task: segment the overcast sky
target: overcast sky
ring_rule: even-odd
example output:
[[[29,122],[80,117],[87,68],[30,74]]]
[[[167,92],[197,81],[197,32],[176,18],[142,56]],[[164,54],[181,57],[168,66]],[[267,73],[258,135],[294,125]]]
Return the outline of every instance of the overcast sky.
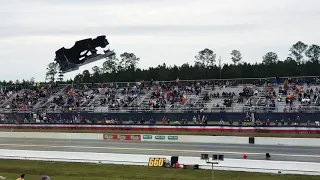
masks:
[[[277,53],[282,60],[288,56],[288,51],[291,45],[300,40],[308,44],[320,44],[320,0],[160,0],[42,0],[2,0],[0,8],[0,80],[30,79],[32,76],[38,80],[44,81],[47,64],[53,61],[56,50],[62,47],[70,48],[74,42],[83,38],[95,37],[99,35],[106,35],[110,43],[110,47],[119,54],[125,52],[134,52],[141,60],[138,67],[145,68],[164,63],[171,65],[180,65],[187,62],[193,64],[196,53],[205,48],[211,48],[226,63],[230,63],[230,52],[234,49],[240,50],[243,56],[243,60],[250,63],[262,61],[262,56],[267,52],[272,51]],[[66,77],[72,77],[85,69],[90,69],[94,65],[100,65],[101,61],[92,65],[88,65],[76,72],[68,73]]]

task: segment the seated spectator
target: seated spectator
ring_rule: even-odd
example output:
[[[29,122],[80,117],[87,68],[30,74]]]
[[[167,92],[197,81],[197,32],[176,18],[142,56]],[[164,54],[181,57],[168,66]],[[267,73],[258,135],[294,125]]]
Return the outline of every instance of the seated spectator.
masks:
[[[220,98],[220,95],[218,91],[217,93],[213,93],[213,97],[216,98]]]
[[[240,95],[237,100],[237,103],[243,103],[244,101],[244,100]]]
[[[231,99],[225,99],[223,105],[225,105],[227,107],[231,107],[231,106],[233,102],[233,100]]]

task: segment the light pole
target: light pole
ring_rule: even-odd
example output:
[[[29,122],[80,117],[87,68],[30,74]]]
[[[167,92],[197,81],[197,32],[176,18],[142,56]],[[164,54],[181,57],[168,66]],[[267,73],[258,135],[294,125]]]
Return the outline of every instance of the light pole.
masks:
[[[214,180],[214,164],[219,164],[219,161],[224,161],[224,155],[220,155],[214,154],[212,155],[212,159],[210,162],[209,154],[201,154],[201,160],[205,160],[207,164],[211,164],[212,166],[211,165],[212,169],[212,180]]]
[[[221,56],[220,56],[218,61],[219,63],[219,68],[220,78],[220,82],[222,77],[221,75],[222,67],[221,60]]]

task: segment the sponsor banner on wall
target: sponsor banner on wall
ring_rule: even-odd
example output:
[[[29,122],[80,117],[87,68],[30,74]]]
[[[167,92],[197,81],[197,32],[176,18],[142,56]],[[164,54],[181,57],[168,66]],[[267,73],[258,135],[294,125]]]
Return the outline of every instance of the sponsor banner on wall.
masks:
[[[151,135],[145,134],[143,135],[142,136],[142,140],[149,141],[151,140],[156,141],[170,140],[169,141],[179,140],[179,137],[175,135]]]
[[[123,134],[103,134],[103,139],[106,140],[121,141],[141,141],[141,135],[124,134]]]
[[[166,138],[166,136],[162,135],[156,135],[154,136],[156,140],[165,140]]]
[[[178,136],[168,136],[168,140],[178,140]]]
[[[143,139],[146,140],[152,140],[153,138],[153,136],[151,135],[143,135]]]

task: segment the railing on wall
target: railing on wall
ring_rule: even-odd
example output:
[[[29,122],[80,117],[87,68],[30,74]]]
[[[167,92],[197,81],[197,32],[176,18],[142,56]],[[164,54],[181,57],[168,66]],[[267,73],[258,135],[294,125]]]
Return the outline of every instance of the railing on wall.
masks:
[[[297,113],[301,112],[308,113],[315,113],[320,112],[320,106],[302,106],[299,108],[295,108],[293,109],[287,108],[284,110],[279,108],[275,108],[256,106],[246,106],[241,108],[227,107],[220,108],[218,107],[206,108],[202,109],[196,108],[169,108],[171,109],[155,108],[151,109],[151,108],[134,107],[120,108],[110,108],[106,107],[102,108],[87,108],[89,107],[74,108],[48,109],[44,109],[40,111],[38,110],[33,111],[33,110],[6,109],[0,110],[0,113],[32,113],[36,112],[57,113],[77,112],[98,113],[119,113],[146,112],[169,113],[175,113],[194,112],[217,113],[223,113],[242,112],[246,112],[251,111],[249,112],[266,113]]]

